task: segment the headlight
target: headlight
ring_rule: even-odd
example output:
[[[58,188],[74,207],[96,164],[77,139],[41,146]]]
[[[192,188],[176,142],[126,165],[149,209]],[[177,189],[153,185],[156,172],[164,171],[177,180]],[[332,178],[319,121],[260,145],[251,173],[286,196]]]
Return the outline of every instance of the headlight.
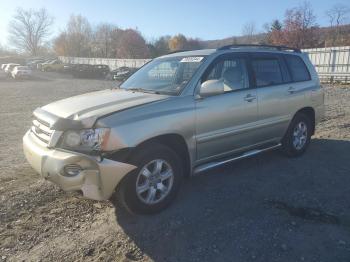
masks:
[[[60,147],[69,149],[73,149],[79,151],[104,151],[109,136],[110,130],[109,128],[99,128],[95,129],[90,129],[76,130],[78,131],[73,130],[67,131],[64,133],[62,142]]]
[[[65,144],[70,147],[76,147],[80,145],[81,143],[81,136],[78,132],[74,131],[68,131],[65,133],[64,140],[64,144]]]

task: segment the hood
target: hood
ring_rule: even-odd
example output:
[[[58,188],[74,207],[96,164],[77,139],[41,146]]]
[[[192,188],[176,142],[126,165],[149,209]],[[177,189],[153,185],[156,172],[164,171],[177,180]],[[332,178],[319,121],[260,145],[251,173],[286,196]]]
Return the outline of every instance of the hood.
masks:
[[[81,120],[90,117],[99,117],[104,115],[140,105],[161,100],[168,98],[168,96],[130,91],[128,91],[121,89],[109,89],[111,90],[106,90],[89,93],[72,97],[54,102],[43,107],[41,109],[58,117],[75,120]]]

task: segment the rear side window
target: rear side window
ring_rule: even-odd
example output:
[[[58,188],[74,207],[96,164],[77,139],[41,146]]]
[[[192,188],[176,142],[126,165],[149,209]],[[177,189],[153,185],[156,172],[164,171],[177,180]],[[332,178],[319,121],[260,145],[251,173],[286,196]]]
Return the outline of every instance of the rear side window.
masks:
[[[301,58],[297,56],[291,55],[286,55],[285,58],[291,74],[292,76],[293,81],[297,82],[302,81],[307,81],[311,79],[310,74],[305,64]]]
[[[252,65],[256,81],[256,85],[259,87],[273,85],[282,84],[283,80],[281,69],[279,62],[277,58],[257,58],[252,60]]]

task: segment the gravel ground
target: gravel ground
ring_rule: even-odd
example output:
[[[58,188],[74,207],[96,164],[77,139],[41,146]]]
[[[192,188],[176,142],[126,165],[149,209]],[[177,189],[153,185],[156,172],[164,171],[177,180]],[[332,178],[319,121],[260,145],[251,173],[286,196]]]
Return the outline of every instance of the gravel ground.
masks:
[[[186,181],[173,205],[162,213],[151,216],[130,215],[108,201],[101,202],[83,199],[79,194],[64,192],[52,184],[41,179],[25,161],[22,151],[22,136],[30,125],[32,111],[37,107],[62,98],[91,91],[109,88],[114,84],[108,81],[75,79],[47,72],[27,81],[8,80],[0,75],[0,198],[0,260],[15,261],[219,261],[350,261],[350,87],[326,87],[326,119],[318,125],[317,132],[306,154],[300,158],[292,159],[284,157],[277,151],[268,153],[221,167]]]

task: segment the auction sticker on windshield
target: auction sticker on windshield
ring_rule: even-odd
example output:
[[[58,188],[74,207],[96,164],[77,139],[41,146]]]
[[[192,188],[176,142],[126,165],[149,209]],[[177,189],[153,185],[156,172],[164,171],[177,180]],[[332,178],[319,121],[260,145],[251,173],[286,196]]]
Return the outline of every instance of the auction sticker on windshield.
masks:
[[[202,57],[186,57],[182,58],[180,62],[199,62],[204,58]]]

